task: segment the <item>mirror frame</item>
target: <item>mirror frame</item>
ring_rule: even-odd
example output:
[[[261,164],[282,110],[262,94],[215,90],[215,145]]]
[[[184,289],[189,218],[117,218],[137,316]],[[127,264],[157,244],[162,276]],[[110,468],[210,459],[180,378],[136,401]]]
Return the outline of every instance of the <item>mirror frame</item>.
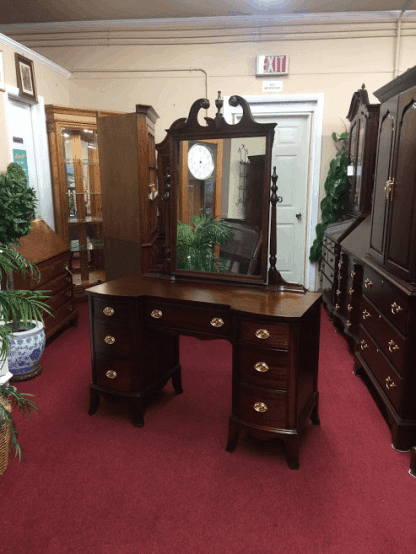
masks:
[[[169,241],[170,245],[169,255],[167,261],[167,272],[175,277],[183,277],[202,280],[216,280],[263,285],[268,284],[268,262],[270,233],[269,222],[271,170],[271,155],[276,123],[258,123],[253,119],[249,105],[242,97],[235,95],[230,97],[229,102],[234,107],[241,106],[243,111],[240,121],[235,124],[228,124],[225,120],[222,112],[223,102],[219,93],[216,102],[217,112],[214,119],[205,117],[206,125],[201,125],[198,120],[198,114],[201,109],[207,110],[210,104],[208,99],[198,99],[192,105],[187,119],[179,124],[175,122],[167,132],[170,142],[170,166],[171,172],[168,198],[164,199],[171,205],[166,207],[170,217]],[[262,188],[263,192],[262,215],[263,245],[259,259],[260,271],[258,275],[244,275],[229,273],[218,273],[177,269],[177,263],[176,234],[178,217],[177,212],[179,197],[179,185],[180,177],[179,170],[180,142],[185,141],[200,141],[216,139],[231,139],[242,137],[265,137],[265,164]]]

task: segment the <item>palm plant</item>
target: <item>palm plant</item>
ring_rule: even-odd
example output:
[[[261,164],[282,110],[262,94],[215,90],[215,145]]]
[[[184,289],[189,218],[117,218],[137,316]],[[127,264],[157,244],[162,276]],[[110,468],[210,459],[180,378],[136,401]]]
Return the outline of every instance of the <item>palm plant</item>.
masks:
[[[226,271],[227,267],[227,261],[217,257],[214,248],[216,244],[223,245],[233,236],[233,230],[229,223],[223,220],[217,220],[206,214],[196,215],[191,219],[191,224],[178,221],[177,228],[177,242],[178,268],[195,271],[220,272]]]

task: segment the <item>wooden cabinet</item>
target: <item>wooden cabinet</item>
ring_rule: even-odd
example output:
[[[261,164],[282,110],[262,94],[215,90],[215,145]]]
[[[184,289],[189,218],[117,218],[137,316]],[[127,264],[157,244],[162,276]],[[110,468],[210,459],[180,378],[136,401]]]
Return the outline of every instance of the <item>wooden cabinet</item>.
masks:
[[[156,258],[155,251],[157,238],[159,194],[156,161],[155,136],[155,124],[158,116],[151,106],[137,105],[135,113],[122,114],[98,118],[98,143],[100,154],[104,251],[107,279],[113,279],[124,275],[144,273],[151,265],[152,257]]]
[[[136,426],[143,426],[144,400],[151,390],[163,386],[170,377],[177,393],[182,392],[179,358],[179,335],[183,334],[205,339],[226,339],[232,343],[233,384],[232,389],[232,412],[229,418],[229,434],[227,448],[230,452],[236,447],[240,430],[280,438],[285,442],[287,462],[291,468],[299,468],[300,435],[310,417],[315,424],[319,424],[317,378],[318,370],[320,315],[320,293],[297,294],[223,284],[205,284],[196,282],[161,280],[139,276],[127,276],[88,289],[90,306],[92,358],[92,373],[90,414],[97,412],[100,394],[128,399],[131,415]],[[211,355],[215,365],[215,348]]]
[[[31,232],[26,236],[21,238],[18,251],[37,266],[40,272],[40,278],[35,280],[28,277],[22,278],[18,273],[14,277],[14,284],[16,289],[35,290],[47,290],[50,298],[46,301],[53,314],[44,314],[45,335],[47,339],[78,318],[78,312],[74,306],[72,277],[68,269],[70,261],[70,253],[67,243],[61,238],[41,219],[37,219],[32,222]]]
[[[391,429],[393,447],[399,450],[408,450],[416,443],[416,373],[414,367],[414,360],[416,356],[416,344],[414,340],[416,329],[416,295],[402,285],[389,273],[368,259],[364,266],[364,283],[363,296],[360,308],[359,345],[356,354],[356,373],[363,369],[372,383],[386,415],[387,421]]]
[[[416,146],[416,68],[413,68],[374,93],[382,102],[378,144],[372,231],[370,245],[370,256],[399,278],[409,283],[416,283],[416,202],[416,158],[414,154]]]
[[[71,253],[71,270],[73,275],[75,295],[77,299],[87,299],[83,293],[85,288],[105,279],[103,253],[103,239],[99,158],[97,143],[97,118],[115,113],[109,112],[49,105],[45,106],[47,123],[50,157],[56,231],[68,246]]]

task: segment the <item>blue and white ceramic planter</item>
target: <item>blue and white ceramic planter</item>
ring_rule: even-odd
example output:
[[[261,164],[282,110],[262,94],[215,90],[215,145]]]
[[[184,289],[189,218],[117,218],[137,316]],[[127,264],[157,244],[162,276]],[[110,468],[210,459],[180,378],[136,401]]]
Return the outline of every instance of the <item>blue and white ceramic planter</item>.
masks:
[[[43,322],[38,322],[33,320],[30,328],[20,331],[14,332],[12,337],[9,338],[10,346],[8,357],[8,362],[9,370],[13,375],[13,380],[23,380],[31,378],[37,375],[42,371],[39,362],[45,347],[45,334]]]

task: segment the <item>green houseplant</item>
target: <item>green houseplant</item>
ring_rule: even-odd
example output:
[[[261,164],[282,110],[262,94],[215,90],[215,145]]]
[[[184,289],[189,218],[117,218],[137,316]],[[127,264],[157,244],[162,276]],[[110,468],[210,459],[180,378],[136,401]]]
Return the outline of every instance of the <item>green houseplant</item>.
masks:
[[[39,273],[37,267],[17,251],[18,240],[29,233],[34,215],[36,200],[35,192],[27,187],[27,180],[21,167],[14,163],[9,165],[5,175],[0,175],[0,340],[0,375],[5,375],[3,370],[6,365],[10,347],[10,341],[16,333],[16,329],[29,327],[34,322],[43,321],[42,315],[43,311],[51,312],[45,302],[45,291],[14,290],[13,283],[13,273],[21,272],[24,276],[29,273],[32,277]],[[0,384],[0,447],[6,441],[8,447],[11,439],[11,447],[21,459],[21,449],[17,440],[18,434],[11,410],[13,406],[18,407],[24,415],[35,411],[36,407],[28,394],[19,393],[16,388],[8,385],[2,380]]]
[[[347,170],[348,166],[348,159],[347,146],[348,132],[345,132],[340,135],[333,133],[332,138],[337,149],[337,155],[331,160],[329,170],[325,182],[324,187],[326,195],[322,200],[320,204],[321,212],[321,222],[315,227],[316,237],[311,247],[309,259],[312,262],[318,261],[322,254],[323,237],[328,225],[337,221],[348,212],[349,204],[348,194],[349,188],[349,182]]]
[[[219,272],[226,271],[227,261],[217,257],[215,253],[215,244],[223,245],[233,236],[233,230],[229,223],[223,220],[217,220],[206,214],[196,215],[191,219],[191,224],[178,221],[177,228],[177,240],[178,268],[195,271]]]

